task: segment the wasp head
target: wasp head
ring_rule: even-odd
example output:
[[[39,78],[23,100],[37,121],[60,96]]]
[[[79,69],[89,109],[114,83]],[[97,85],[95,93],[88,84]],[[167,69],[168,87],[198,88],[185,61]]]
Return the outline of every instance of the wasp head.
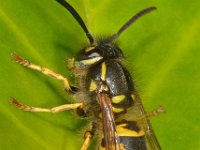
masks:
[[[93,59],[97,58],[101,58],[101,60],[115,59],[119,59],[124,57],[122,52],[120,48],[113,44],[112,43],[100,42],[99,44],[95,45],[91,45],[83,49],[79,52],[77,57],[78,61]]]

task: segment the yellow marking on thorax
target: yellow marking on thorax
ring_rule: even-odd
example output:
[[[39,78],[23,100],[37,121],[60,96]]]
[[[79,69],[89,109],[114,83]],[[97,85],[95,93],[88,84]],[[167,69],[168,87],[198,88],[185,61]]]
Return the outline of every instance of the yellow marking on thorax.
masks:
[[[96,90],[97,89],[97,85],[96,84],[92,79],[89,87],[89,91],[91,91],[91,92]]]
[[[87,48],[86,47],[85,52],[88,52],[94,49],[95,47],[96,46],[92,46]]]
[[[120,95],[112,97],[112,102],[117,104],[118,103],[122,102],[125,98],[125,95]]]
[[[144,130],[141,129],[139,132],[137,132],[133,130],[125,128],[125,126],[128,124],[119,124],[121,125],[117,125],[116,130],[117,128],[117,132],[119,136],[123,136],[138,137],[146,135],[145,134]]]
[[[104,89],[104,91],[108,91],[109,90],[107,86],[105,86]]]
[[[104,82],[106,79],[106,70],[107,72],[106,63],[104,61],[101,66],[101,78]]]
[[[124,111],[124,108],[117,108],[113,106],[112,105],[112,109],[114,113],[119,113]]]

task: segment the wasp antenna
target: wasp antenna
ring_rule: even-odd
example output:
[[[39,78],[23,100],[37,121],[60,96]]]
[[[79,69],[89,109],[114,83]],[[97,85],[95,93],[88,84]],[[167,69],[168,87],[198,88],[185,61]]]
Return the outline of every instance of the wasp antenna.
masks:
[[[116,39],[120,36],[123,31],[124,31],[137,20],[141,17],[150,12],[157,9],[157,8],[153,6],[151,7],[147,7],[149,8],[143,9],[143,10],[139,12],[135,15],[122,26],[118,31],[118,32],[113,35],[108,39],[110,43],[111,42],[114,41]]]
[[[94,40],[92,36],[88,30],[84,22],[80,16],[76,11],[69,3],[64,0],[55,0],[68,10],[71,14],[76,20],[82,28],[86,34],[86,35],[89,40],[90,44],[93,44]]]

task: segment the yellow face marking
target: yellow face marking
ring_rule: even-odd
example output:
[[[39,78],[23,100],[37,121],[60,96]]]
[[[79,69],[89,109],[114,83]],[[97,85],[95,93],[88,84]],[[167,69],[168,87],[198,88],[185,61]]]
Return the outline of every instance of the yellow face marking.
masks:
[[[95,47],[96,46],[92,46],[87,48],[86,47],[85,52],[88,52],[94,49]]]
[[[119,136],[124,136],[137,137],[144,136],[145,133],[144,130],[141,129],[139,132],[136,132],[136,131],[125,128],[126,125],[128,125],[124,123],[124,124],[117,125],[116,130],[117,128],[117,132]]]
[[[118,103],[122,102],[125,98],[125,95],[120,95],[112,97],[112,102],[117,104]]]
[[[89,87],[89,91],[94,91],[98,88],[97,87],[96,83],[92,80]]]
[[[119,113],[124,111],[124,108],[117,108],[113,106],[112,105],[112,109],[114,113]]]
[[[104,58],[100,56],[99,57],[95,57],[90,59],[84,60],[77,62],[75,62],[75,66],[81,67],[86,65],[90,65],[95,63],[101,60],[102,59]]]
[[[101,68],[101,78],[104,82],[106,79],[106,73],[107,67],[106,69],[106,64],[107,63],[103,62]]]

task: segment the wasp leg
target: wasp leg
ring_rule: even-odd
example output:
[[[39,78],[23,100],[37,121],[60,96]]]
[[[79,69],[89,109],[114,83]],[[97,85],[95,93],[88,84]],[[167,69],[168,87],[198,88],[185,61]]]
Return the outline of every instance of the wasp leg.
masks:
[[[159,107],[152,111],[147,113],[146,116],[148,118],[157,116],[162,113],[165,113],[166,110],[165,109],[163,106],[159,106]]]
[[[26,105],[23,104],[18,102],[16,99],[12,98],[10,98],[10,102],[13,106],[14,105],[19,108],[25,111],[36,112],[45,112],[54,113],[61,112],[67,110],[75,109],[79,108],[83,108],[84,103],[83,105],[83,103],[67,104],[61,105],[56,107],[50,108],[44,108],[34,107]]]
[[[63,82],[64,86],[66,89],[68,91],[73,93],[77,91],[77,87],[76,89],[75,87],[70,85],[68,79],[62,76],[62,75],[55,72],[47,68],[34,64],[23,58],[15,53],[12,53],[11,56],[13,60],[14,60],[21,65],[25,66],[26,67],[37,71],[43,73],[43,74],[54,78]]]
[[[84,137],[85,135],[85,140],[81,148],[81,150],[87,150],[89,146],[92,136],[92,133],[90,131],[86,131]]]

